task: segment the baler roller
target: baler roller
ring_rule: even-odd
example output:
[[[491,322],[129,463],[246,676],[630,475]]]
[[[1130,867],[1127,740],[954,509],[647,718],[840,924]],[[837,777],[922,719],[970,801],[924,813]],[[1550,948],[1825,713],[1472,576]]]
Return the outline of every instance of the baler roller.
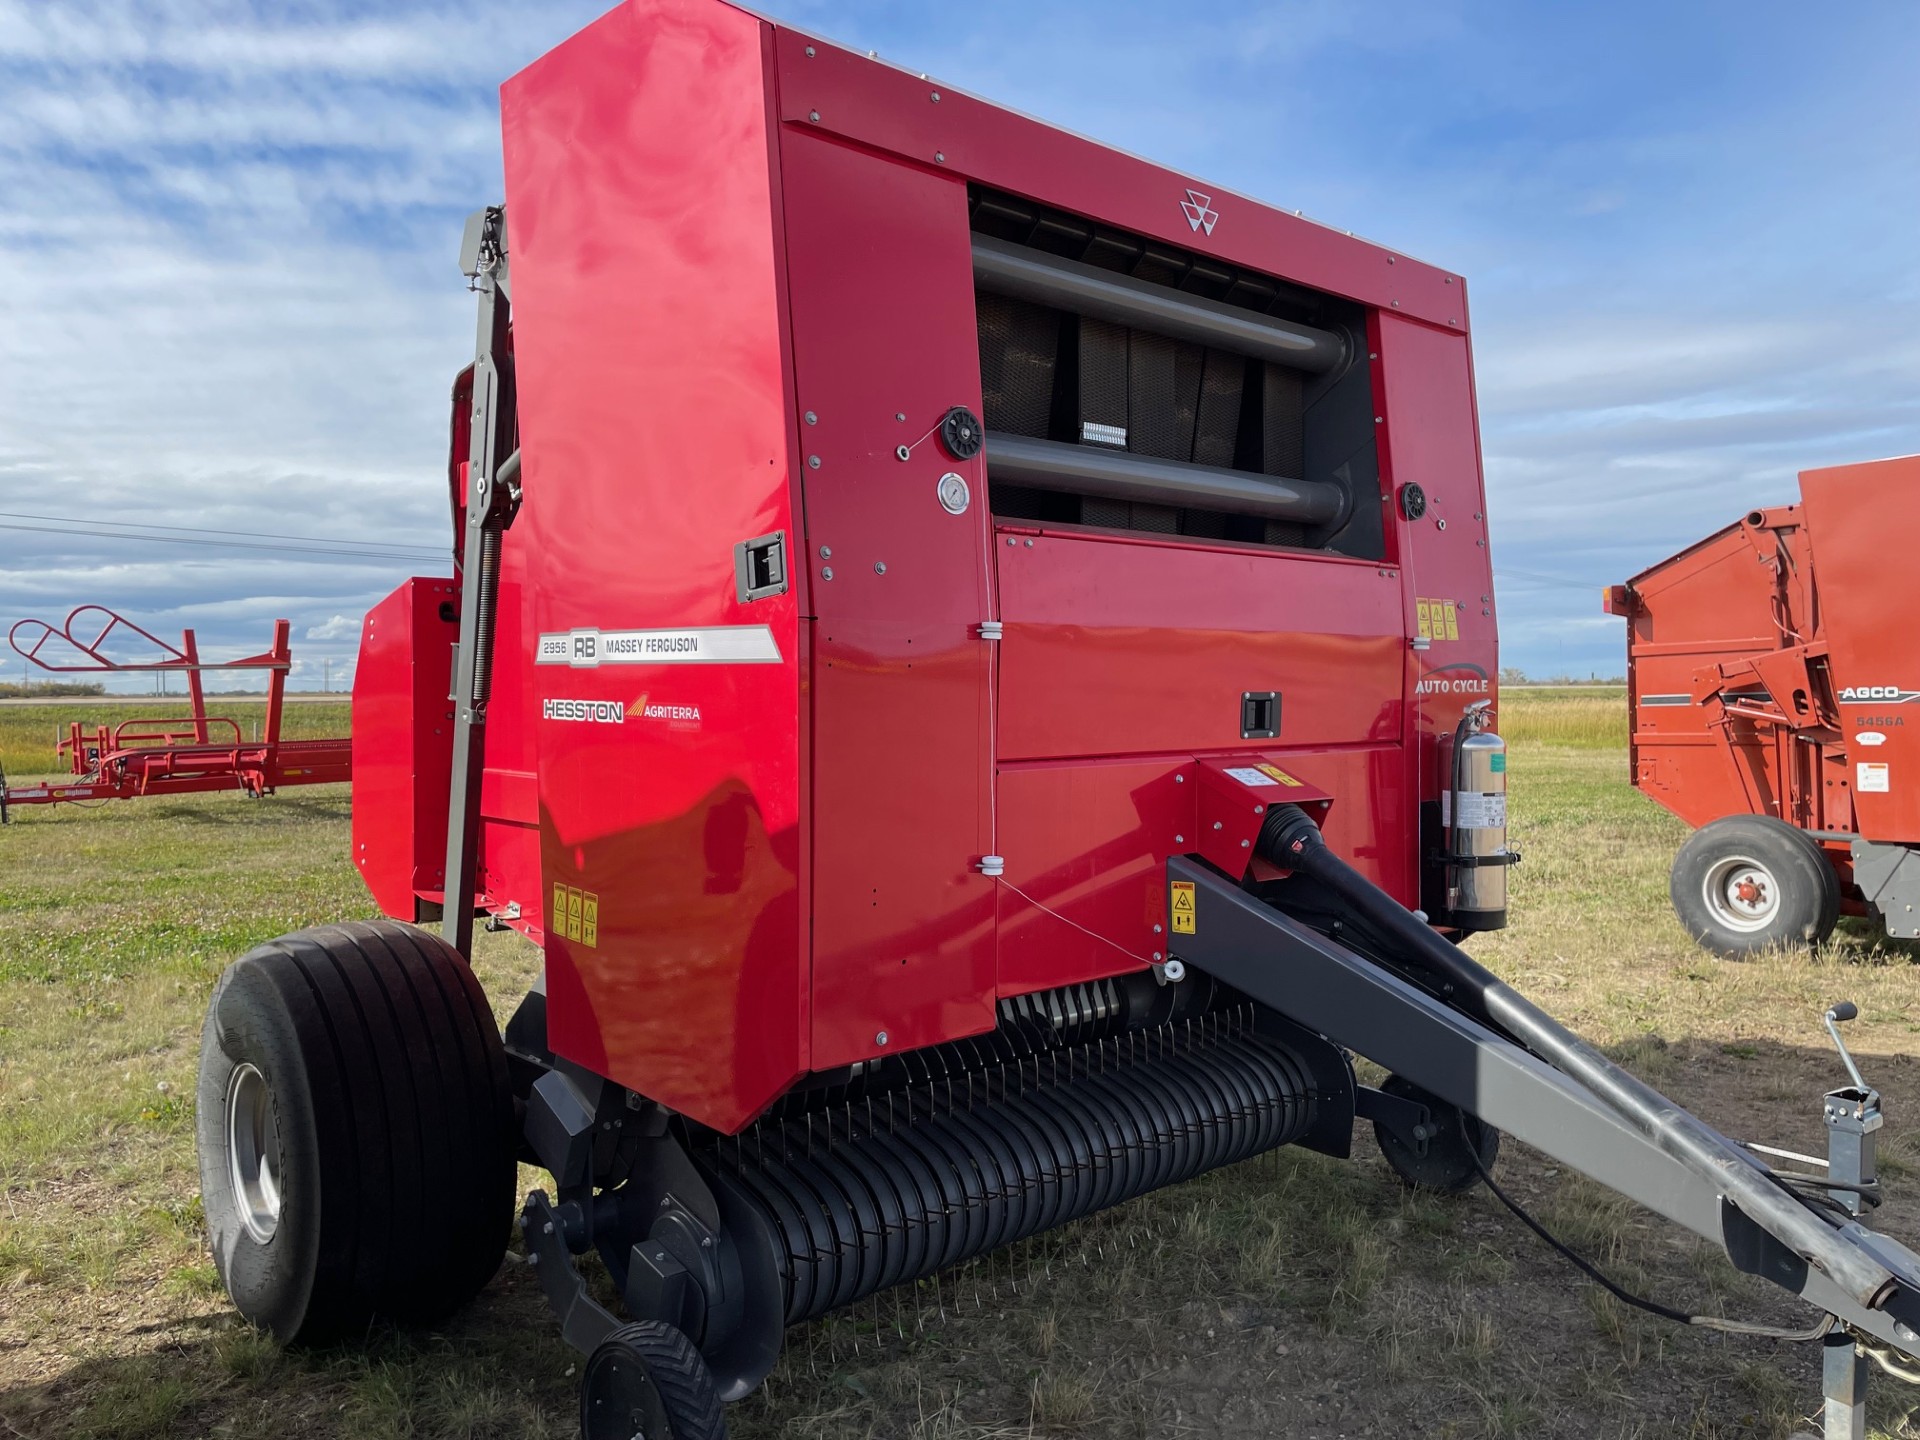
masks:
[[[989,478],[998,484],[1034,487],[1115,500],[1230,513],[1311,526],[1337,526],[1349,516],[1352,503],[1348,491],[1338,484],[1251,473],[1102,448],[989,431],[986,446]]]
[[[981,291],[1027,301],[1315,373],[1327,373],[1344,367],[1351,355],[1348,339],[1339,333],[1287,321],[1246,308],[1215,301],[976,233],[971,237],[975,284]]]
[[[1031,1053],[1000,1052],[987,1066],[765,1122],[739,1141],[724,1141],[709,1163],[748,1192],[774,1233],[788,1325],[816,1317],[889,1286],[920,1278],[1070,1220],[1297,1140],[1312,1123],[1314,1097],[1308,1069],[1297,1055],[1233,1018],[1214,1016]]]

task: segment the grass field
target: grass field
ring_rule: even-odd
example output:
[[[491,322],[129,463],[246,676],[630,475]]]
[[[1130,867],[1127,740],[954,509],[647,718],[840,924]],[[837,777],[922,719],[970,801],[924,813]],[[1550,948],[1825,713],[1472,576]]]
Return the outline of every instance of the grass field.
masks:
[[[186,700],[179,699],[146,703],[90,703],[83,699],[56,706],[0,703],[0,772],[16,781],[31,777],[66,773],[66,763],[58,756],[56,746],[66,735],[69,722],[81,722],[90,733],[98,724],[113,727],[135,720],[179,719],[190,714]],[[288,739],[321,738],[349,734],[350,704],[345,700],[285,704],[282,711],[282,737]],[[243,741],[258,740],[266,706],[260,701],[230,701],[214,695],[207,700],[208,714],[234,720]],[[233,732],[223,727],[209,731],[215,741],[230,738]]]
[[[1817,1353],[1675,1328],[1627,1311],[1574,1276],[1482,1193],[1450,1201],[1407,1197],[1367,1142],[1351,1164],[1286,1152],[1153,1195],[790,1334],[786,1357],[762,1391],[729,1414],[736,1437],[1316,1437],[1784,1437],[1804,1426],[1818,1396]],[[376,1331],[360,1346],[318,1354],[283,1354],[230,1315],[206,1257],[193,1166],[191,1097],[201,1006],[220,967],[252,943],[305,923],[371,913],[347,857],[348,793],[316,788],[253,803],[229,796],[19,814],[0,844],[0,1435],[31,1436],[559,1437],[574,1433],[574,1367],[523,1264],[510,1262],[476,1304],[437,1334]],[[1858,1000],[1861,1062],[1886,1095],[1885,1172],[1893,1194],[1875,1222],[1911,1244],[1919,1233],[1920,1098],[1912,956],[1851,928],[1824,950],[1727,965],[1693,948],[1669,915],[1664,874],[1682,828],[1626,786],[1621,697],[1588,691],[1521,691],[1507,706],[1518,869],[1512,929],[1475,944],[1485,962],[1728,1133],[1821,1149],[1818,1095],[1841,1079],[1817,1020],[1840,997]],[[1547,1222],[1629,1284],[1673,1305],[1788,1323],[1802,1317],[1792,1302],[1735,1275],[1716,1252],[1513,1145],[1500,1174]],[[503,1009],[533,976],[535,958],[516,938],[484,936],[475,966]],[[1901,1386],[1876,1379],[1876,1435],[1920,1435]],[[0,707],[0,751],[11,775],[41,764],[14,716]]]

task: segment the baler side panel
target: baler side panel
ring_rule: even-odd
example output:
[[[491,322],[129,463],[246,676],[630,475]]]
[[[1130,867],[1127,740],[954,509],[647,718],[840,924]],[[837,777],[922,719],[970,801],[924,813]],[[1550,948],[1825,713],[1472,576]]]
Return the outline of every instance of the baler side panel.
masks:
[[[1452,734],[1466,705],[1496,697],[1498,648],[1488,531],[1469,346],[1463,335],[1383,312],[1369,326],[1382,404],[1382,465],[1389,499],[1408,483],[1419,484],[1427,499],[1424,515],[1411,520],[1394,504],[1389,553],[1399,559],[1404,615],[1402,633],[1427,644],[1408,651],[1410,789],[1423,800],[1436,801],[1446,781],[1439,773],[1438,737]]]
[[[441,893],[451,755],[450,649],[458,628],[440,615],[441,606],[457,600],[458,589],[449,579],[418,577],[406,581],[369,611],[363,622],[352,698],[354,782],[352,825],[355,864],[383,914],[412,923],[418,916],[417,900]]]
[[[523,712],[536,731],[550,1040],[559,1054],[720,1130],[737,1130],[807,1068],[805,946],[800,904],[800,646],[796,590],[743,602],[736,587],[735,545],[779,531],[798,539],[790,495],[791,429],[764,27],[741,11],[691,0],[631,0],[508,82],[502,101],[526,503],[507,541],[529,554],[524,645],[543,646]]]
[[[1848,756],[1853,807],[1863,839],[1908,844],[1920,842],[1920,638],[1916,638],[1915,617],[1920,614],[1920,570],[1910,559],[1920,541],[1920,455],[1805,472],[1800,476],[1803,506],[1818,567],[1818,604]]]
[[[988,848],[986,690],[992,649],[977,628],[989,615],[985,463],[953,458],[934,431],[952,406],[981,412],[965,183],[789,127],[780,141],[797,403],[804,416],[806,539],[802,563],[813,571],[812,766],[813,1053],[816,1069],[979,1032],[993,1026],[992,883],[975,865]],[[974,498],[959,516],[942,507],[938,488],[945,473],[960,474]]]
[[[1741,525],[1725,529],[1634,578],[1628,644],[1635,786],[1694,828],[1724,816],[1750,813],[1780,817],[1784,787],[1778,771],[1775,739],[1744,720],[1718,726],[1693,696],[1700,672],[1773,651],[1780,643],[1774,623],[1772,570],[1762,564]]]
[[[1394,700],[1388,733],[1397,741],[1401,656],[1405,645],[1394,573],[1374,564],[1296,551],[1143,543],[1128,538],[1022,531],[1010,521],[997,554],[1001,612],[1006,631],[1001,664],[1000,756],[1009,760],[1325,745],[1380,736],[1382,697]],[[1267,690],[1281,693],[1280,740],[1242,738],[1242,696]]]

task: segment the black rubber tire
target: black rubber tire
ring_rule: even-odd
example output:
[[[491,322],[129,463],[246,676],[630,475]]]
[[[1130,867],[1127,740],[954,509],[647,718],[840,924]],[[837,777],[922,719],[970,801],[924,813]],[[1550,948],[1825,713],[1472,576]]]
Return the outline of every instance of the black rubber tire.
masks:
[[[430,933],[394,921],[311,927],[257,947],[227,969],[214,989],[203,1030],[195,1122],[203,1203],[217,1270],[239,1312],[286,1343],[323,1344],[363,1335],[374,1318],[432,1324],[471,1300],[499,1268],[513,1223],[516,1130],[507,1064],[495,1022],[479,983],[459,953]],[[278,1221],[249,1229],[229,1166],[228,1096],[238,1073],[251,1066],[263,1081],[271,1127],[261,1153],[272,1152],[279,1194]]]
[[[1435,1133],[1427,1138],[1424,1155],[1409,1139],[1375,1119],[1375,1138],[1390,1167],[1407,1187],[1457,1195],[1471,1189],[1492,1171],[1498,1157],[1500,1133],[1490,1125],[1397,1075],[1390,1075],[1381,1087],[1384,1093],[1426,1105]]]
[[[590,1355],[580,1381],[582,1440],[726,1440],[726,1427],[721,1403],[709,1369],[689,1337],[672,1326],[652,1321],[629,1323],[610,1334]]]
[[[1838,877],[1817,841],[1801,830],[1772,817],[1745,815],[1714,820],[1691,835],[1676,855],[1670,875],[1670,894],[1678,919],[1700,945],[1726,958],[1740,959],[1771,947],[1820,944],[1830,936],[1839,918],[1841,898]],[[1737,913],[1729,887],[1740,880],[1749,866],[1774,887],[1770,914],[1748,918]]]

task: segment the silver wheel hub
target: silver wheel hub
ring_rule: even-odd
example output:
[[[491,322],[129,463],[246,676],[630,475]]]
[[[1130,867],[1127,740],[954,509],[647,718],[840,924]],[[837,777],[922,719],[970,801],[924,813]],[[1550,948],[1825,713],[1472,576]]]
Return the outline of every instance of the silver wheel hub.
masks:
[[[281,1157],[272,1095],[262,1072],[251,1063],[243,1063],[234,1069],[226,1093],[227,1151],[230,1185],[242,1223],[255,1241],[265,1245],[277,1231],[282,1205],[280,1182]]]
[[[1703,883],[1703,898],[1710,913],[1718,923],[1736,932],[1749,933],[1765,929],[1776,917],[1780,908],[1779,886],[1771,871],[1761,863],[1747,856],[1728,856],[1709,869]]]

